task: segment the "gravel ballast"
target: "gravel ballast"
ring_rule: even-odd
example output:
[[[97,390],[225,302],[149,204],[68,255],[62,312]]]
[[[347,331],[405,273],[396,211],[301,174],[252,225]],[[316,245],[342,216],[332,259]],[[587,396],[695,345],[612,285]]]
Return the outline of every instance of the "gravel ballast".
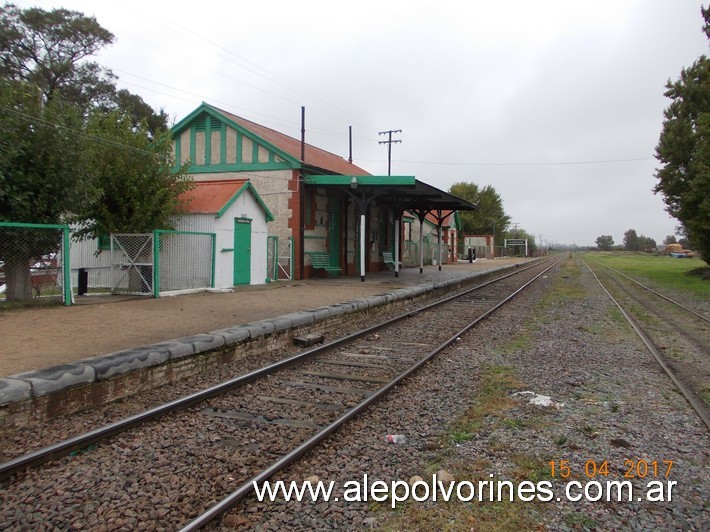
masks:
[[[337,434],[320,453],[314,453],[273,479],[334,481],[334,495],[340,496],[339,502],[257,502],[255,497],[242,503],[224,523],[248,524],[255,529],[434,529],[445,527],[455,530],[514,528],[560,530],[594,529],[613,530],[707,530],[710,526],[708,503],[709,432],[617,312],[586,269],[571,257],[513,303],[444,353],[390,397]],[[509,504],[487,502],[463,504],[420,502],[399,503],[393,512],[389,498],[382,502],[347,502],[342,499],[349,482],[383,480],[388,486],[394,481],[409,481],[416,475],[431,483],[432,474],[445,471],[459,481],[550,481],[555,498],[548,502],[517,502],[515,509]],[[646,483],[675,481],[670,502],[600,500],[592,502],[565,500],[565,483],[574,479],[582,486],[571,490],[571,495],[583,494],[586,482],[623,481],[629,469],[657,462],[659,473],[631,480],[634,500],[644,496]],[[481,375],[493,368],[504,368],[518,379],[516,386],[504,392],[513,400],[498,412],[483,416],[476,429],[456,443],[456,419],[481,402]],[[553,405],[546,407],[529,403],[532,394],[514,394],[527,391],[549,397]],[[387,444],[386,434],[405,434],[406,444]],[[559,478],[561,460],[574,474],[566,479]],[[594,478],[585,473],[585,463],[591,475],[595,464],[599,472]],[[552,479],[550,461],[555,461],[557,477]],[[668,460],[673,460],[671,472],[665,477]],[[605,461],[609,475],[600,474]]]
[[[625,323],[586,269],[571,257],[564,260],[513,302],[444,352],[368,412],[340,430],[321,447],[271,480],[333,482],[338,501],[258,502],[252,495],[211,528],[264,530],[293,529],[343,530],[348,529],[428,530],[517,529],[706,530],[710,524],[707,505],[709,448],[708,431]],[[16,483],[0,485],[0,530],[70,528],[78,530],[175,530],[207,500],[221,498],[246,471],[278,456],[298,429],[285,427],[265,441],[258,423],[215,419],[207,433],[188,422],[168,428],[161,425],[121,436],[86,453],[85,463],[64,458],[46,470],[33,470],[21,475]],[[416,475],[429,482],[433,474],[459,482],[509,481],[516,486],[524,482],[549,482],[556,499],[546,502],[401,502],[393,512],[391,498],[353,502],[344,500],[344,486],[355,481],[408,481]],[[626,461],[661,464],[657,475],[631,481],[638,496],[648,481],[676,482],[669,502],[565,501],[561,468],[568,465],[578,481],[615,479],[629,469]],[[448,316],[445,310],[431,317],[431,328],[443,328]],[[591,461],[600,468],[595,479],[585,476],[584,466]],[[425,342],[428,330],[422,330],[400,342]],[[387,434],[405,435],[405,443],[387,443]],[[548,407],[530,403],[530,398],[550,397]],[[665,461],[673,460],[672,470],[666,479]],[[124,458],[117,464],[109,451]],[[602,464],[607,463],[608,477],[602,475]],[[550,461],[554,463],[557,476],[552,478]]]

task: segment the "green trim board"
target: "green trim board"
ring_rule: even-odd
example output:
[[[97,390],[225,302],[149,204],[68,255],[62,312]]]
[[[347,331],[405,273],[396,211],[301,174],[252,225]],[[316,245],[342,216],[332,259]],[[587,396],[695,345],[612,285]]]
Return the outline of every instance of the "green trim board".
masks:
[[[227,133],[226,125],[224,122],[220,122],[220,158],[219,165],[227,165],[226,159]]]
[[[12,227],[23,228],[46,229],[69,229],[69,226],[66,224],[45,224],[35,223],[13,222],[0,222],[0,227]]]
[[[192,174],[219,173],[234,172],[261,171],[286,170],[293,170],[292,166],[286,163],[280,162],[274,163],[251,163],[229,164],[195,165],[190,164],[187,168],[187,173]]]
[[[329,175],[308,175],[304,177],[305,183],[309,185],[325,185],[350,186],[354,178],[359,186],[416,186],[416,181],[414,176],[369,176],[371,175],[359,176]]]

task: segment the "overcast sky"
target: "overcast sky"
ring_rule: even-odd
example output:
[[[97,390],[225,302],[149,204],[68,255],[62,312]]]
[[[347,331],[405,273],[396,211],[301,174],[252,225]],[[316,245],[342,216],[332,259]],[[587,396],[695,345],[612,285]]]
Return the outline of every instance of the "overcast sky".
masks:
[[[163,109],[177,122],[203,101],[300,139],[301,105],[306,107],[306,142],[348,158],[348,126],[353,126],[353,162],[375,175],[387,175],[387,148],[379,131],[403,130],[392,137],[403,142],[392,145],[392,175],[408,175],[445,190],[458,181],[494,186],[514,224],[550,243],[593,245],[599,235],[610,235],[619,244],[628,228],[661,242],[679,223],[665,213],[661,197],[652,193],[658,164],[654,156],[668,99],[663,96],[666,82],[709,51],[698,0],[456,0],[264,1],[124,0],[116,2],[81,0],[16,0],[18,7],[67,8],[93,16],[117,38],[96,60],[119,76],[118,86],[138,94],[155,109]]]

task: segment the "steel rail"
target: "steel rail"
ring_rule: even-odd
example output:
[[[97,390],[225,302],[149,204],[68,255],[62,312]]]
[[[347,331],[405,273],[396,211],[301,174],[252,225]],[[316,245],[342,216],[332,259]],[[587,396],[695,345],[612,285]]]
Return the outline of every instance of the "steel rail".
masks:
[[[484,282],[473,287],[369,327],[290,357],[257,369],[203,390],[169,402],[76,436],[69,438],[15,458],[0,464],[0,481],[25,468],[40,465],[45,462],[63,457],[74,451],[82,449],[135,427],[173,412],[190,407],[204,400],[217,396],[254,381],[270,373],[283,369],[377,331],[421,312],[432,309],[504,279],[524,272],[539,265],[539,261],[533,264]]]
[[[653,289],[643,284],[622,272],[596,261],[599,265],[611,270],[637,284],[646,290],[685,310],[703,320],[710,322],[710,318],[699,313],[694,310],[689,308],[678,302]]]
[[[612,295],[602,283],[600,279],[584,260],[580,259],[594,277],[600,286],[626,319],[659,365],[665,372],[678,389],[680,390],[686,400],[695,411],[708,428],[710,428],[710,413],[701,401],[697,399],[694,393],[689,389],[679,380],[671,369],[666,365],[660,352],[656,347],[651,338],[646,334],[638,323],[620,304]]]
[[[359,404],[346,412],[293,450],[283,456],[273,464],[245,482],[232,493],[182,528],[179,532],[192,532],[200,529],[230,509],[253,491],[256,485],[267,480],[314,448],[322,441],[333,434],[343,425],[361,413],[373,404],[381,399],[395,387],[418,370],[445,349],[456,342],[463,335],[511,300],[526,288],[558,263],[558,259],[503,300],[464,327],[408,369],[403,372]]]

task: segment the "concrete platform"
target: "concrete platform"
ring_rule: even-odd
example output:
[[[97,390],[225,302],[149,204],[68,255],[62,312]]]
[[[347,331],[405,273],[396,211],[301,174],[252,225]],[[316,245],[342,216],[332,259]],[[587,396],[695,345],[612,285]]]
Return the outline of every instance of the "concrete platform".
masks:
[[[397,278],[391,270],[369,274],[364,283],[357,277],[324,278],[239,288],[227,296],[221,293],[179,296],[156,299],[117,298],[113,296],[84,297],[76,306],[4,313],[0,329],[4,352],[12,344],[20,357],[29,360],[33,350],[47,350],[40,359],[49,362],[43,366],[0,377],[0,407],[35,401],[45,396],[54,396],[53,404],[68,390],[106,382],[138,372],[160,368],[196,355],[237,352],[241,346],[269,337],[306,331],[318,325],[322,327],[336,319],[403,301],[410,301],[464,283],[473,283],[477,277],[495,271],[512,268],[531,259],[495,259],[449,265],[425,267],[422,273],[416,268],[403,269]],[[99,355],[78,359],[71,356],[80,338],[89,338],[93,349],[99,350]],[[72,328],[72,335],[60,345],[58,330],[53,335],[50,324],[60,328],[67,317]],[[11,342],[13,335],[35,334],[31,341]],[[95,333],[99,324],[112,334],[105,336]],[[101,351],[105,345],[116,346],[122,344],[123,349]],[[170,337],[173,330],[183,330],[186,336]],[[136,338],[151,338],[145,345],[136,345]],[[162,327],[163,323],[176,323],[181,329]],[[120,319],[126,312],[132,317],[130,324]],[[204,304],[210,305],[210,312],[204,313]],[[6,317],[15,320],[14,326]]]

